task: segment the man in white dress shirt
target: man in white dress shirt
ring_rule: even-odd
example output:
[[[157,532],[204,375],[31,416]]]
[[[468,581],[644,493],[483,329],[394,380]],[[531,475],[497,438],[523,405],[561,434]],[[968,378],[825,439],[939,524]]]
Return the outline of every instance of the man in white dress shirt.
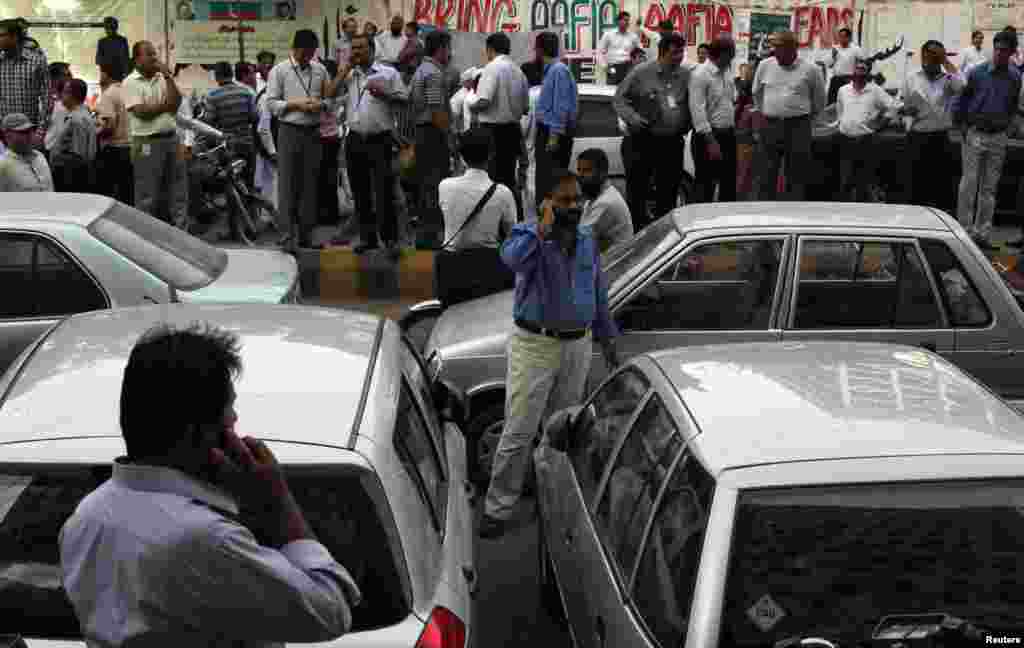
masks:
[[[979,30],[974,30],[971,37],[972,43],[971,47],[965,49],[961,54],[959,71],[965,75],[969,74],[971,68],[980,63],[985,62],[987,58],[982,50],[984,39],[984,34]]]
[[[642,46],[638,34],[629,31],[630,13],[623,11],[618,14],[616,30],[607,32],[601,38],[598,49],[608,67],[607,84],[616,86],[626,75],[632,67],[631,56],[634,49]]]
[[[491,133],[493,149],[488,171],[495,181],[505,185],[517,196],[517,163],[522,154],[522,132],[520,123],[529,106],[529,90],[527,78],[520,68],[510,56],[511,42],[507,34],[498,32],[487,37],[485,50],[489,63],[483,68],[476,90],[477,98],[470,108],[477,116],[481,126]]]
[[[717,186],[719,201],[730,202],[736,200],[737,145],[735,131],[735,102],[736,86],[731,74],[731,65],[735,55],[735,43],[729,35],[720,35],[707,45],[708,60],[698,65],[691,76],[689,99],[695,132],[691,139],[691,150],[695,166],[698,198],[699,202],[713,202]]]
[[[458,232],[474,208],[495,181],[489,175],[486,169],[491,147],[489,133],[481,128],[473,128],[459,137],[459,153],[468,168],[463,175],[442,180],[439,187],[439,202],[444,218],[444,241],[451,241],[448,249],[458,250],[476,247],[487,247],[497,249],[516,223],[516,203],[509,188],[498,183],[494,193],[471,223]]]
[[[803,200],[811,169],[812,159],[811,153],[813,120],[825,107],[824,81],[816,66],[797,57],[797,36],[792,32],[781,32],[772,35],[775,53],[758,65],[752,85],[754,122],[760,133],[758,181],[758,196],[760,200],[775,200],[777,196],[778,178],[782,160],[786,160],[785,175],[791,200]]]
[[[405,23],[401,15],[397,15],[392,18],[390,25],[390,30],[377,35],[374,41],[374,61],[390,65],[397,68],[399,61],[399,56],[406,45],[407,39],[404,33]]]
[[[838,48],[833,48],[828,66],[832,71],[832,76],[829,84],[827,102],[828,106],[836,102],[838,89],[851,81],[854,69],[855,60],[865,57],[863,51],[859,46],[851,45],[852,31],[848,28],[844,27],[837,32]]]
[[[852,82],[840,88],[837,100],[837,112],[840,136],[840,189],[841,199],[853,202],[872,202],[868,192],[875,179],[878,153],[874,148],[874,135],[881,126],[884,115],[893,111],[897,107],[894,99],[883,89],[868,79],[869,66],[864,60],[858,60],[855,64]]]
[[[145,333],[134,346],[124,372],[120,403],[120,424],[128,454],[114,461],[112,477],[81,501],[58,534],[63,584],[88,646],[160,645],[196,646],[263,645],[270,642],[330,641],[349,631],[361,594],[351,575],[314,536],[273,454],[260,440],[237,437],[234,380],[241,369],[238,340],[233,333],[196,324],[179,330],[163,324]],[[260,539],[237,519],[241,505],[255,513]],[[181,407],[163,408],[168,388],[182,396]]]

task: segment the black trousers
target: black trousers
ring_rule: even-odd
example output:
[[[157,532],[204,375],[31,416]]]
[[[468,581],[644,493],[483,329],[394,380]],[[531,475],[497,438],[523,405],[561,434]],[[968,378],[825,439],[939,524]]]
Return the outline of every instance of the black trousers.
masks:
[[[840,149],[840,200],[852,202],[870,202],[869,188],[876,179],[877,161],[878,152],[874,149],[875,139],[871,134],[859,137],[851,137],[840,135],[839,143]]]
[[[92,175],[93,169],[84,159],[65,155],[52,155],[51,170],[55,192],[86,193],[91,193],[93,189]]]
[[[667,213],[676,207],[683,173],[685,142],[682,135],[654,135],[648,132],[632,133],[623,139],[622,150],[626,165],[627,185],[627,199],[634,226],[634,230],[638,232],[651,222]],[[653,178],[655,189],[655,210],[653,214],[648,214],[647,203]]]
[[[830,105],[836,102],[839,89],[851,81],[852,77],[848,75],[835,75],[830,79],[827,98],[827,104]]]
[[[768,118],[767,122],[760,132],[761,138],[758,150],[757,181],[758,189],[757,200],[778,200],[778,176],[784,158],[787,199],[799,201],[804,200],[811,170],[812,158],[812,121],[808,115],[790,118]]]
[[[695,132],[691,139],[691,151],[695,167],[697,191],[696,202],[713,202],[716,188],[718,188],[718,202],[734,202],[736,198],[737,148],[735,129],[713,129],[713,134],[720,148],[722,155],[721,160],[712,160],[708,154],[709,137]]]
[[[332,138],[321,138],[323,149],[323,155],[319,171],[319,205],[320,209],[319,220],[321,224],[337,225],[340,221],[340,213],[338,197],[338,184],[339,156],[341,144],[340,136]]]
[[[387,244],[397,243],[397,226],[394,208],[394,185],[395,177],[393,168],[392,135],[388,132],[367,136],[351,131],[346,140],[347,169],[360,227],[360,233],[363,243],[374,244],[379,242],[378,235]],[[370,205],[376,202],[376,215]],[[375,199],[371,199],[371,190]]]
[[[416,212],[419,218],[421,230],[431,232],[440,236],[444,229],[444,221],[439,204],[439,183],[449,176],[451,158],[449,144],[448,133],[431,124],[416,124],[416,149],[417,205]]]
[[[914,204],[955,211],[954,197],[955,191],[954,179],[959,173],[958,164],[952,160],[953,145],[950,141],[948,131],[929,133],[910,131],[907,137],[907,154],[910,202]]]
[[[518,122],[499,124],[484,124],[483,126],[490,131],[492,138],[492,152],[488,169],[489,175],[493,181],[506,186],[511,190],[515,198],[520,218],[522,213],[521,202],[521,196],[517,186],[517,166],[522,153],[522,130]]]
[[[134,173],[131,158],[131,149],[127,146],[108,146],[98,150],[96,161],[97,175],[96,190],[103,195],[111,197],[122,203],[129,205],[134,205]]]
[[[555,169],[569,169],[575,132],[574,128],[559,137],[557,149],[549,152],[547,145],[550,132],[546,125],[538,123],[535,141],[535,181],[536,199],[538,206],[543,202],[552,189],[552,174]]]

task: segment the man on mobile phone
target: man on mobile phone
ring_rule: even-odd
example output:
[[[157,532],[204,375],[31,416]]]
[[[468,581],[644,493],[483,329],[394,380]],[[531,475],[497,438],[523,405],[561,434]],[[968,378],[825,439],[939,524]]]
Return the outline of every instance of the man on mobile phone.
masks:
[[[273,454],[260,440],[236,437],[233,380],[242,368],[235,334],[195,324],[182,330],[163,325],[146,332],[134,346],[124,373],[119,418],[128,453],[115,461],[111,478],[83,500],[61,530],[59,538],[63,583],[88,645],[238,645],[248,642],[312,642],[333,640],[351,629],[352,610],[362,597],[351,576],[314,537]],[[237,522],[240,504],[257,515],[250,529]],[[173,387],[186,405],[166,410],[166,392]]]
[[[508,371],[505,427],[494,456],[491,479],[478,535],[486,540],[501,536],[514,524],[532,445],[545,415],[581,402],[592,355],[592,339],[596,339],[611,370],[619,363],[613,340],[619,333],[608,309],[607,282],[601,269],[599,249],[589,226],[580,226],[579,189],[576,176],[564,169],[555,169],[551,175],[551,188],[542,199],[540,222],[516,224],[501,250],[502,261],[516,273],[514,312],[516,328],[508,344]]]

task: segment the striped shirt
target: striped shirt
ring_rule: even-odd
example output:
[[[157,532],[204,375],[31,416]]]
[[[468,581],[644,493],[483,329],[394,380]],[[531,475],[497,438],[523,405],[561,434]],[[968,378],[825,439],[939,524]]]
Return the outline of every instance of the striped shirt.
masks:
[[[238,143],[252,146],[253,140],[252,126],[257,120],[254,97],[249,89],[242,85],[232,82],[228,82],[210,91],[206,98],[207,113],[205,119],[209,124],[236,139]]]
[[[441,67],[430,57],[425,57],[412,79],[410,91],[411,108],[416,124],[426,124],[431,123],[432,113],[449,109],[445,75]]]
[[[95,160],[97,149],[97,138],[95,122],[87,107],[83,104],[66,114],[56,145],[52,152],[55,156],[62,154],[74,154],[86,162],[91,162]]]
[[[45,130],[49,122],[53,106],[53,100],[50,94],[48,78],[48,65],[46,56],[39,48],[24,47],[10,52],[0,52],[0,118],[9,114],[18,113],[24,114],[38,128]]]

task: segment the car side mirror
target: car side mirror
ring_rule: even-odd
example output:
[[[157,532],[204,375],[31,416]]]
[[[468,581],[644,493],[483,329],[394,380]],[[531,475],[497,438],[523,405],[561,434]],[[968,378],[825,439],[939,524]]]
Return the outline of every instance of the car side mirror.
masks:
[[[469,420],[469,405],[468,400],[464,392],[449,381],[441,380],[435,380],[432,386],[432,394],[435,406],[442,421],[451,422],[464,429]]]
[[[550,447],[564,453],[568,448],[576,422],[583,408],[579,406],[574,406],[556,412],[550,416],[545,426],[545,439]]]

